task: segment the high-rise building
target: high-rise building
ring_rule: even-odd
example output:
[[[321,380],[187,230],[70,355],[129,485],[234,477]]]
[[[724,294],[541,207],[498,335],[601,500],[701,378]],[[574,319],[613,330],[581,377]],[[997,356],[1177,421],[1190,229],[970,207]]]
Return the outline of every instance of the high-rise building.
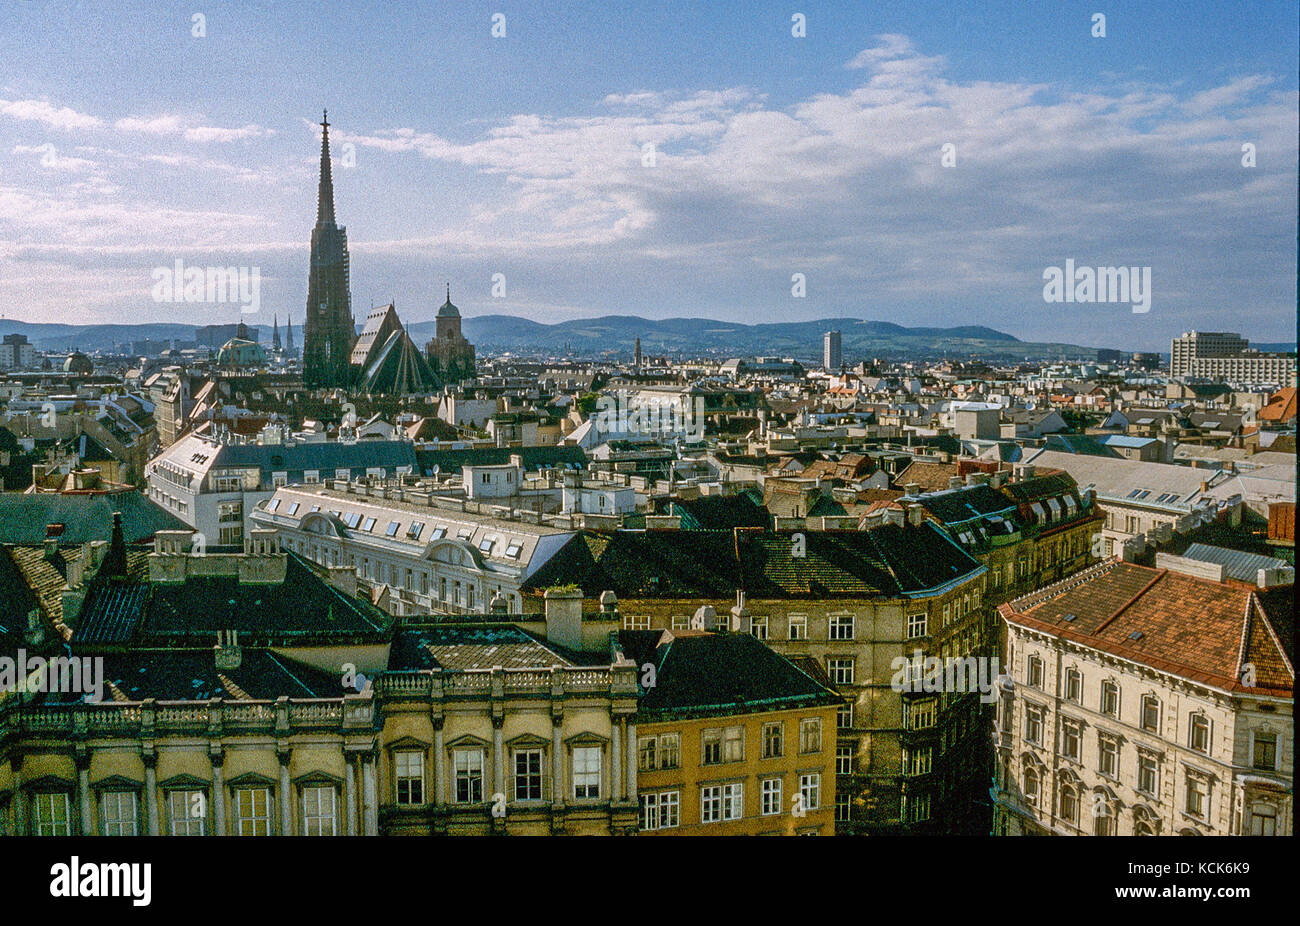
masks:
[[[840,330],[833,330],[825,333],[823,341],[823,367],[827,370],[839,370],[842,364],[842,336]]]
[[[1238,333],[1189,331],[1171,341],[1170,375],[1174,377],[1191,376],[1246,383],[1292,386],[1296,381],[1296,358],[1294,354],[1265,353],[1249,348],[1249,342]]]
[[[350,381],[350,356],[355,337],[355,328],[350,306],[349,261],[345,228],[336,224],[328,139],[328,120],[323,117],[317,221],[312,233],[309,283],[303,354],[303,383],[310,387],[347,386]]]

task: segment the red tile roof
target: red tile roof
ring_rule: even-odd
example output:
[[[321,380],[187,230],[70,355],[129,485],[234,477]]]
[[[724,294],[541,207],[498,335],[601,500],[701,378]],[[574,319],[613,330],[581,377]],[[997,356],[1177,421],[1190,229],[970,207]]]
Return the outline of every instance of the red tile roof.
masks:
[[[1296,680],[1293,667],[1255,589],[1127,563],[1109,561],[998,608],[1006,622],[1047,633],[1178,676],[1230,691],[1290,696]],[[1254,665],[1254,685],[1242,682],[1246,664]]]

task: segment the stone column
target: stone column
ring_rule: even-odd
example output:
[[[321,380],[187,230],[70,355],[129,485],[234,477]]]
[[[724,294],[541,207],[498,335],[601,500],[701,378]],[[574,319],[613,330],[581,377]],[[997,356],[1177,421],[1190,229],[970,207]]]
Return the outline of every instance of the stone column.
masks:
[[[612,753],[611,758],[611,799],[616,802],[622,800],[624,791],[623,786],[621,741],[625,724],[624,717],[615,717],[611,740]]]
[[[637,777],[636,724],[630,721],[627,724],[627,740],[628,744],[626,762],[627,788],[628,799],[637,801]]]
[[[375,757],[372,753],[362,756],[363,803],[364,807],[364,835],[371,836],[378,836],[377,792],[376,779]]]
[[[219,752],[211,756],[213,771],[212,797],[213,831],[217,836],[226,836],[226,820],[224,790],[223,765],[224,755]]]
[[[447,789],[447,765],[446,752],[444,744],[444,723],[442,717],[434,720],[434,740],[433,744],[434,756],[434,792],[432,804],[436,808],[442,807],[446,801]]]
[[[158,808],[157,803],[158,799],[156,771],[157,758],[155,754],[149,754],[144,757],[145,769],[145,785],[144,792],[146,827],[147,834],[151,836],[158,836],[160,832]]]
[[[505,794],[505,766],[503,740],[503,717],[493,717],[493,771],[494,793]]]
[[[280,769],[280,809],[281,813],[280,834],[285,836],[293,835],[292,820],[290,771],[289,767],[290,753],[286,750],[278,753]]]
[[[345,753],[344,809],[345,821],[344,827],[345,835],[352,836],[358,835],[357,821],[356,776],[355,764],[350,756]]]
[[[563,716],[553,716],[552,741],[552,797],[555,808],[560,809],[565,805],[566,791],[564,785],[564,757],[562,737]]]
[[[77,773],[77,787],[81,818],[80,827],[82,836],[90,836],[94,834],[92,806],[89,784],[89,755],[83,757],[79,757]]]

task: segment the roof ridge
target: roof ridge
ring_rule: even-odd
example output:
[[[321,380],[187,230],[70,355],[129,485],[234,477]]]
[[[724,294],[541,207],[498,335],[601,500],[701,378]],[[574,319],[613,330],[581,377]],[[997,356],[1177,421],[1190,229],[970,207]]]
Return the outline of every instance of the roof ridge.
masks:
[[[1167,569],[1159,569],[1154,577],[1150,580],[1116,611],[1109,617],[1098,625],[1093,632],[1094,637],[1116,620],[1119,616],[1169,573]]]

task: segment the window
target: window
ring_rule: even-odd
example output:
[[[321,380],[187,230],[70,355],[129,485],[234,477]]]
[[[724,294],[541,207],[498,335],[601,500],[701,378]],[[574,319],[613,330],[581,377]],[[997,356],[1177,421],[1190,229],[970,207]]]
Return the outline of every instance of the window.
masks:
[[[234,809],[236,822],[235,834],[241,836],[271,836],[271,793],[269,788],[240,788],[235,791]]]
[[[480,541],[478,547],[481,552],[488,553],[490,554],[496,542],[495,538],[485,538]]]
[[[36,836],[71,836],[70,804],[68,794],[61,793],[39,793],[35,795],[34,802],[35,825],[34,832]]]
[[[1136,789],[1149,795],[1155,795],[1158,788],[1158,766],[1156,757],[1152,754],[1139,749]]]
[[[817,810],[820,806],[820,773],[805,773],[800,776],[800,793],[802,800],[802,810],[807,811]]]
[[[834,814],[836,823],[845,823],[851,821],[851,802],[850,795],[837,790],[835,797]]]
[[[1203,818],[1206,814],[1209,783],[1202,776],[1188,772],[1186,780],[1186,811],[1189,815]]]
[[[829,639],[834,640],[854,640],[854,615],[832,615],[829,622]]]
[[[424,803],[423,785],[424,781],[424,752],[415,750],[401,750],[394,754],[395,766],[396,802],[400,805],[419,805]]]
[[[127,791],[105,792],[101,799],[103,823],[103,834],[111,836],[137,836],[137,824],[138,818],[136,793]]]
[[[336,789],[332,786],[309,786],[302,789],[302,826],[304,834],[310,836],[337,836],[336,803]]]
[[[287,514],[291,516],[296,515],[296,514],[300,508],[300,503],[296,502],[292,502],[287,510]]]
[[[931,796],[927,794],[917,794],[913,795],[905,795],[903,799],[903,818],[910,823],[924,822],[930,818],[931,806]]]
[[[1067,823],[1078,823],[1078,796],[1074,787],[1068,784],[1062,786],[1060,794],[1060,810],[1061,816]]]
[[[722,787],[718,785],[701,787],[700,816],[700,823],[705,824],[721,821],[722,803]]]
[[[761,781],[761,798],[760,813],[765,816],[776,815],[781,812],[783,784],[781,778],[769,778]]]
[[[365,532],[370,532],[376,524],[376,517],[365,517],[361,530]]]
[[[807,619],[806,615],[796,614],[791,614],[788,618],[788,636],[790,640],[807,640]]]
[[[505,553],[506,557],[517,559],[520,557],[522,549],[522,542],[513,538],[507,545]]]
[[[198,790],[173,790],[168,793],[168,806],[171,834],[175,836],[205,836],[206,812],[206,793]]]
[[[1158,733],[1159,729],[1160,707],[1158,699],[1150,694],[1142,697],[1141,716],[1140,721],[1142,729],[1149,732]]]
[[[1251,809],[1251,835],[1258,836],[1276,836],[1276,808],[1260,806]]]
[[[679,767],[680,761],[680,733],[665,733],[657,736],[657,769],[671,769]]]
[[[1024,797],[1026,802],[1032,807],[1038,807],[1040,792],[1040,777],[1038,772],[1033,766],[1027,766],[1024,772]]]
[[[850,704],[842,704],[837,708],[836,725],[837,729],[848,729],[853,727],[853,706]]]
[[[805,718],[800,721],[799,734],[799,754],[819,753],[822,749],[821,718]]]
[[[701,734],[701,765],[719,764],[722,760],[721,753],[722,731],[717,728],[703,730]]]
[[[1119,687],[1114,681],[1103,681],[1101,688],[1101,700],[1100,709],[1102,713],[1112,717],[1118,717],[1119,711]]]
[[[275,512],[278,507],[280,502],[280,498],[273,498],[267,503],[266,510],[269,512]]]
[[[1065,696],[1066,700],[1076,703],[1081,703],[1082,680],[1081,674],[1077,669],[1071,668],[1066,670],[1065,677]]]
[[[395,537],[397,534],[401,524],[397,521],[390,521],[384,533],[388,537]]]
[[[1210,733],[1210,724],[1208,718],[1203,714],[1193,714],[1189,722],[1189,747],[1194,750],[1205,754],[1209,753]]]
[[[650,630],[650,619],[649,615],[643,615],[639,616],[629,614],[624,616],[624,629],[631,630]]]
[[[573,768],[574,798],[580,800],[599,800],[601,788],[601,747],[585,746],[573,749]]]
[[[543,799],[543,750],[539,748],[514,749],[514,801],[537,801]]]
[[[1260,732],[1256,731],[1253,736],[1253,768],[1261,770],[1276,770],[1277,735],[1273,733]]]
[[[639,794],[641,830],[653,830],[673,828],[679,826],[680,792],[675,791]]]
[[[768,640],[768,620],[766,616],[756,616],[751,618],[751,622],[750,631],[752,635],[761,640]]]
[[[722,750],[722,762],[734,762],[743,761],[744,755],[744,728],[740,726],[728,726],[724,731]]]
[[[446,526],[437,526],[431,535],[430,540],[439,540],[446,536],[447,530]]]
[[[1025,740],[1029,743],[1041,746],[1043,725],[1043,713],[1041,707],[1027,706],[1025,712]]]
[[[837,775],[853,775],[856,743],[842,743],[836,745],[835,770]]]
[[[1064,756],[1078,761],[1080,755],[1081,727],[1077,721],[1063,719],[1061,729],[1062,733],[1061,750]]]
[[[937,700],[933,698],[929,699],[904,702],[905,728],[914,730],[927,729],[934,726],[936,717]]]
[[[927,630],[928,615],[924,612],[908,615],[907,620],[907,638],[912,639],[926,636]]]
[[[762,730],[762,758],[766,759],[784,756],[784,726],[782,722],[764,723]]]
[[[1037,655],[1029,655],[1027,662],[1027,679],[1030,686],[1040,689],[1043,689],[1043,662]]]
[[[461,804],[476,804],[483,802],[484,755],[482,749],[458,749],[453,751],[453,802]]]
[[[933,747],[928,746],[903,750],[903,771],[905,775],[916,776],[930,773],[932,767]]]
[[[740,820],[743,816],[743,805],[744,785],[740,781],[723,785],[722,800],[722,820]]]
[[[1115,780],[1118,776],[1118,744],[1116,740],[1107,736],[1099,736],[1098,743],[1098,769],[1101,774]]]
[[[837,684],[852,684],[854,680],[854,659],[850,657],[827,657],[827,671],[832,681]]]

